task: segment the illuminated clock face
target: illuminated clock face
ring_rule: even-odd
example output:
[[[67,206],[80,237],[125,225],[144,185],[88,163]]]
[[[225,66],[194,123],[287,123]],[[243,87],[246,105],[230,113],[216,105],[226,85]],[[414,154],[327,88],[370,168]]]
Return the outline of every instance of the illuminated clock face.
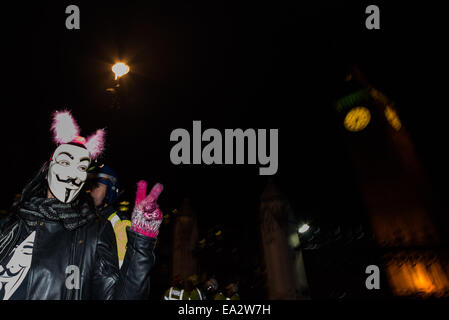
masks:
[[[387,120],[393,128],[397,131],[399,131],[400,130],[402,125],[400,120],[395,110],[391,107],[387,105],[384,112]]]
[[[366,107],[358,106],[360,107],[355,107],[350,110],[347,114],[344,120],[344,124],[345,128],[349,131],[355,132],[363,130],[369,123],[370,122],[371,116],[370,112]]]

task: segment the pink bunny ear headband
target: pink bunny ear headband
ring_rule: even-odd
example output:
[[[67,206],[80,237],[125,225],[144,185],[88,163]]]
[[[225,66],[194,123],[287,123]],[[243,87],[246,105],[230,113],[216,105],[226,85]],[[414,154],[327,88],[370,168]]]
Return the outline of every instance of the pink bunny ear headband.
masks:
[[[89,152],[92,159],[97,159],[104,150],[105,138],[105,129],[99,129],[93,134],[86,139],[79,135],[80,130],[76,122],[69,111],[64,110],[62,111],[55,111],[53,114],[53,119],[51,129],[53,132],[53,140],[58,145],[68,143],[75,143],[84,146]]]

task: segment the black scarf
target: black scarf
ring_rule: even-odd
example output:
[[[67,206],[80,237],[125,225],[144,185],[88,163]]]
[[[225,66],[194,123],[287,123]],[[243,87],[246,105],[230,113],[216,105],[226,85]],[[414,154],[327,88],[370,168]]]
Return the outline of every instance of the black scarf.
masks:
[[[61,222],[66,229],[72,231],[88,223],[97,217],[94,211],[93,213],[86,202],[83,206],[78,204],[80,203],[76,200],[70,203],[63,203],[54,198],[47,198],[33,197],[28,201],[22,203],[18,209],[19,216],[22,217],[28,226],[33,227],[37,225],[38,220],[57,221]]]
[[[1,262],[7,253],[13,248],[23,226],[30,232],[37,224],[39,220],[53,221],[57,221],[61,222],[64,228],[71,231],[89,223],[97,217],[96,213],[90,209],[88,204],[79,205],[79,202],[76,200],[71,203],[63,203],[54,198],[49,199],[38,197],[32,197],[31,199],[20,204],[17,210],[17,214],[20,218],[15,221],[11,226],[0,235],[0,260]]]
[[[67,204],[63,203],[56,199],[46,199],[48,184],[45,178],[48,171],[48,162],[46,162],[24,189],[22,193],[20,201],[14,204],[12,208],[13,216],[17,214],[19,218],[5,230],[0,230],[0,262],[6,253],[14,246],[14,242],[18,237],[18,235],[23,226],[29,230],[34,228],[39,220],[60,221],[67,230],[74,230],[86,224],[95,219],[97,215],[93,209],[91,211],[86,199],[80,201],[81,193],[76,200]]]

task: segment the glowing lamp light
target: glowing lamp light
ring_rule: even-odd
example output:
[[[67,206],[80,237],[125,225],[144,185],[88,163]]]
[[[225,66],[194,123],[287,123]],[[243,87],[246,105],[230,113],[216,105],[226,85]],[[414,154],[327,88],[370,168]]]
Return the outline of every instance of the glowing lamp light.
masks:
[[[371,115],[369,110],[365,107],[359,106],[360,107],[355,107],[350,110],[347,114],[344,120],[344,124],[345,128],[349,131],[355,132],[360,131],[366,128],[366,127],[369,123],[371,119]]]
[[[116,80],[129,72],[129,66],[122,62],[120,62],[113,65],[112,70],[114,72],[115,76],[115,80]]]
[[[310,228],[311,227],[307,224],[304,224],[298,228],[298,232],[302,234],[303,233],[307,232]]]

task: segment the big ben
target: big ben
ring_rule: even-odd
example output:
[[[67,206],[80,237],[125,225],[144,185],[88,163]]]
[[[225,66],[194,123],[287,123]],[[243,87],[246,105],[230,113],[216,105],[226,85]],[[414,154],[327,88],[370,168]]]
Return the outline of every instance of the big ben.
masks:
[[[432,210],[432,194],[429,180],[416,152],[410,135],[405,124],[401,120],[400,112],[402,105],[397,105],[378,89],[371,85],[359,69],[355,67],[346,74],[345,81],[346,92],[335,103],[342,134],[356,172],[357,182],[363,198],[364,209],[368,216],[377,245],[380,250],[382,261],[381,272],[386,278],[392,294],[397,297],[447,297],[449,293],[449,264],[443,238],[436,225]]]

